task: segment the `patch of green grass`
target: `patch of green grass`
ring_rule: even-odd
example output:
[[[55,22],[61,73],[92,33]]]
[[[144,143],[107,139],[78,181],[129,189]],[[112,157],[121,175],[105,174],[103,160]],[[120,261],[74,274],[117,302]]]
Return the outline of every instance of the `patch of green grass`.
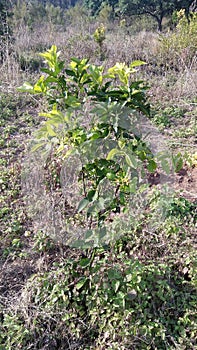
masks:
[[[163,108],[159,107],[159,109],[152,113],[153,122],[159,127],[162,129],[166,127],[173,127],[174,123],[177,124],[180,122],[181,118],[183,118],[185,114],[187,111],[188,110],[184,109],[178,107],[171,106]]]

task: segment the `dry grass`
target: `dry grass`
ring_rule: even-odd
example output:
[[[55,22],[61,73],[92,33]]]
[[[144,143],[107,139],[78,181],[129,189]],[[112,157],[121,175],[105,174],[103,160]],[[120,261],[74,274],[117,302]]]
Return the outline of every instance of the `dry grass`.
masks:
[[[63,58],[68,62],[71,57],[89,57],[92,63],[101,63],[108,67],[118,62],[116,61],[129,63],[134,60],[139,59],[144,60],[148,65],[143,69],[144,75],[151,85],[153,80],[154,90],[158,89],[169,80],[169,84],[176,83],[173,95],[177,94],[177,98],[181,95],[192,97],[195,93],[196,87],[195,81],[197,64],[195,55],[188,60],[190,53],[189,49],[184,49],[178,53],[178,56],[170,52],[168,38],[168,34],[162,38],[160,34],[153,32],[142,31],[132,35],[127,28],[121,28],[118,23],[114,23],[113,28],[110,22],[106,23],[107,28],[106,39],[104,43],[104,61],[100,62],[99,57],[99,49],[93,38],[93,34],[99,23],[87,18],[86,14],[78,8],[69,10],[65,18],[65,26],[57,26],[46,23],[31,29],[24,25],[20,25],[14,29],[14,38],[9,39],[6,35],[0,39],[0,49],[3,54],[3,60],[0,69],[2,85],[15,86],[24,78],[24,66],[21,70],[21,59],[31,57],[40,64],[38,53],[44,51],[49,48],[54,44],[62,51]],[[173,93],[168,86],[168,94]],[[27,66],[27,73],[28,75],[29,66]],[[158,82],[156,87],[154,81]]]

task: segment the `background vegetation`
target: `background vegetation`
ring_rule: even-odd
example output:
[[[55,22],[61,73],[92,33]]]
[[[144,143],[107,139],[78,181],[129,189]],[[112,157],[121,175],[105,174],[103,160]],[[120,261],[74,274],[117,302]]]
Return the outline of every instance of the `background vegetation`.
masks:
[[[197,348],[196,289],[196,267],[197,263],[196,228],[197,209],[196,204],[197,170],[196,139],[197,132],[196,115],[196,77],[197,22],[195,10],[196,2],[183,1],[161,2],[163,7],[170,3],[162,18],[162,34],[157,31],[158,23],[143,5],[137,7],[139,11],[137,16],[130,0],[131,10],[125,16],[126,2],[92,2],[80,3],[60,1],[21,1],[0,2],[1,19],[0,30],[0,182],[0,234],[1,238],[0,257],[0,349],[57,349],[166,349],[193,350]],[[54,100],[63,113],[89,91],[100,98],[107,95],[99,94],[99,87],[83,81],[77,74],[79,67],[72,72],[67,68],[73,57],[90,60],[87,64],[103,67],[103,75],[118,62],[124,62],[126,68],[135,60],[146,61],[146,65],[139,66],[131,76],[131,84],[142,81],[144,86],[149,86],[148,90],[138,91],[142,103],[150,106],[150,113],[146,118],[156,131],[153,137],[155,146],[163,139],[177,170],[173,178],[173,191],[164,195],[161,184],[162,169],[144,158],[147,183],[146,205],[140,203],[140,194],[134,191],[133,198],[134,203],[126,231],[117,208],[112,205],[107,219],[110,225],[116,220],[123,233],[118,239],[89,247],[71,247],[58,230],[52,235],[48,224],[48,230],[42,228],[43,221],[41,216],[41,227],[35,224],[33,213],[28,210],[28,200],[22,191],[23,164],[33,157],[29,149],[30,140],[35,140],[39,130],[47,125],[48,117],[39,116],[39,112],[50,113]],[[38,83],[42,70],[47,68],[45,58],[38,53],[51,50],[53,44],[62,52],[57,60],[64,60],[64,76],[67,95],[76,99],[65,100],[57,88],[53,89],[53,81],[48,79],[47,94],[43,94],[46,86]],[[48,160],[44,171],[45,191],[49,199],[51,192],[58,201],[61,190],[60,174],[64,155],[55,149]],[[121,86],[117,78],[104,92],[110,95],[112,87],[117,86],[116,95],[112,95],[116,102],[134,101],[128,99],[129,90],[118,93]],[[66,142],[75,146],[77,142],[83,144],[85,131],[78,128],[76,134],[69,134]],[[27,91],[37,84],[38,94],[21,93],[16,89],[28,80]],[[71,206],[65,203],[61,210],[66,221],[72,216]],[[83,114],[83,127],[90,119],[90,107],[87,100]],[[54,138],[54,124],[43,137],[46,145]],[[152,10],[156,13],[158,1],[149,1]],[[80,218],[74,222],[81,227]],[[76,118],[80,118],[80,112],[76,110]],[[101,125],[95,119],[100,133]],[[82,206],[79,215],[87,208]],[[122,145],[126,136],[122,134]],[[45,70],[45,78],[50,74]],[[149,154],[144,143],[143,148]],[[189,7],[192,13],[188,14]]]

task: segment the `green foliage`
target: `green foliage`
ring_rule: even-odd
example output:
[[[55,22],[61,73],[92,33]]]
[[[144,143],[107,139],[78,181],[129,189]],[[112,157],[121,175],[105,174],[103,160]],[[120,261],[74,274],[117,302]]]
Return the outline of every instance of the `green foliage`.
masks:
[[[101,23],[106,23],[106,24],[111,20],[112,20],[114,16],[114,12],[112,6],[111,6],[107,3],[103,2],[103,3],[101,7],[97,18],[98,18],[99,21],[101,21]]]
[[[101,6],[102,6],[102,0],[100,0],[96,2],[92,0],[91,1],[87,0],[85,0],[84,3],[91,12],[91,14],[98,14],[99,11]]]
[[[95,30],[94,35],[94,39],[101,47],[106,37],[105,36],[105,32],[106,30],[103,24],[102,24]]]
[[[159,31],[163,30],[162,29],[162,21],[164,17],[168,15],[172,15],[173,11],[176,10],[185,9],[188,16],[189,12],[189,8],[193,1],[194,0],[187,1],[181,0],[183,1],[170,0],[172,1],[166,0],[157,0],[151,1],[141,0],[133,1],[123,0],[119,0],[119,2],[118,7],[121,14],[125,16],[125,15],[129,16],[134,15],[139,15],[146,14],[152,16],[157,22]]]
[[[149,113],[149,106],[146,101],[145,94],[145,88],[142,81],[132,81],[131,77],[138,67],[145,63],[141,61],[134,61],[128,66],[124,63],[118,63],[104,72],[104,68],[89,64],[87,59],[80,60],[73,57],[68,67],[64,69],[64,62],[60,60],[56,45],[49,50],[41,55],[49,67],[41,70],[47,75],[42,75],[33,86],[28,83],[24,84],[19,90],[27,92],[43,94],[48,99],[49,106],[53,106],[50,112],[39,113],[47,119],[37,134],[38,140],[33,149],[35,150],[46,145],[47,149],[53,147],[69,161],[69,156],[80,155],[81,163],[81,168],[78,174],[78,182],[81,189],[80,193],[81,199],[77,206],[79,214],[83,213],[85,221],[90,221],[89,228],[95,227],[95,222],[100,231],[99,235],[105,235],[105,228],[101,227],[112,211],[119,212],[126,209],[131,194],[137,190],[140,175],[145,164],[150,172],[154,172],[157,166],[153,155],[145,144],[133,129],[135,121],[138,116],[137,112]],[[92,106],[89,112],[90,122],[85,127],[81,122],[83,118],[83,111],[87,104]],[[112,193],[108,196],[102,191],[106,184],[111,187]],[[103,151],[98,151],[102,145]]]
[[[178,1],[174,0],[168,1],[170,0],[156,0],[152,1],[142,0],[135,0],[131,1],[125,0],[114,0],[102,1],[84,0],[84,3],[89,10],[90,10],[92,15],[98,15],[99,11],[101,12],[103,7],[110,6],[116,14],[125,17],[140,15],[147,15],[152,17],[157,21],[159,31],[163,30],[162,29],[162,22],[163,18],[167,16],[172,15],[175,10],[180,11],[178,10],[185,9],[186,17],[189,18],[190,7],[194,2],[194,7],[193,12],[196,7],[194,0],[182,0]]]
[[[184,10],[182,10],[177,13],[177,18],[178,22],[175,30],[171,33],[166,36],[161,36],[161,54],[164,59],[168,58],[168,65],[177,69],[178,71],[182,66],[185,70],[186,67],[192,67],[195,60],[195,56],[197,47],[197,35],[196,37],[197,29],[197,20],[196,22],[197,17],[196,13],[191,14],[190,20],[189,24],[185,14]]]
[[[169,106],[171,107],[162,108],[161,110],[160,106],[156,112],[152,111],[153,116],[153,120],[156,124],[158,126],[162,129],[166,127],[170,127],[173,126],[173,123],[179,122],[180,118],[184,118],[184,116],[187,111],[188,110],[180,108],[173,106],[174,107]]]
[[[92,15],[97,15],[105,8],[107,8],[107,6],[112,7],[110,8],[114,11],[116,4],[117,6],[118,0],[109,0],[105,1],[99,0],[100,1],[88,0],[84,0],[83,2],[84,4],[88,9]]]
[[[189,216],[193,221],[195,225],[197,222],[197,217],[196,202],[193,202],[189,201],[183,197],[177,198],[175,197],[171,203],[170,204],[168,210],[168,215],[173,215],[177,217],[180,217],[181,219],[186,221],[188,218]]]
[[[105,32],[106,34],[106,29],[104,25],[102,23],[101,25],[97,27],[95,31],[93,36],[95,41],[99,46],[99,50],[100,60],[103,61],[104,59],[104,54],[103,45],[106,38]]]
[[[195,166],[197,166],[197,152],[194,152],[190,157],[190,165]]]
[[[142,81],[131,80],[138,67],[146,63],[139,61],[134,61],[128,66],[124,63],[117,63],[105,72],[102,66],[91,65],[87,59],[72,59],[68,67],[64,67],[64,62],[60,60],[56,45],[41,55],[49,67],[41,69],[46,74],[41,76],[35,84],[24,83],[18,90],[22,91],[44,95],[53,110],[39,114],[46,119],[37,134],[37,139],[32,150],[36,151],[40,148],[45,149],[46,155],[51,156],[51,152],[62,157],[61,164],[65,161],[69,162],[70,158],[74,156],[78,160],[77,181],[79,201],[75,204],[77,209],[72,219],[88,224],[85,242],[95,240],[94,244],[99,245],[98,240],[94,236],[98,236],[101,243],[107,234],[106,226],[111,214],[128,212],[131,196],[137,192],[140,187],[140,180],[147,172],[154,173],[159,163],[166,173],[170,172],[171,163],[174,170],[179,171],[183,165],[181,154],[175,155],[170,159],[169,155],[159,155],[157,160],[140,136],[140,128],[137,124],[140,112],[149,115],[149,106],[146,100],[145,93],[147,88]],[[84,124],[84,113],[88,105],[89,122]],[[75,242],[75,246],[81,245],[83,241]],[[106,185],[110,190],[109,194],[105,191]]]
[[[19,30],[17,29],[21,27],[20,26],[26,25],[30,27],[35,23],[39,23],[40,20],[44,18],[46,14],[44,5],[40,2],[36,1],[33,3],[31,2],[30,1],[28,5],[27,2],[22,0],[18,0],[14,5],[12,11],[13,15],[12,16],[12,20],[10,23],[14,30]]]
[[[58,344],[60,349],[75,341],[78,349],[110,348],[119,349],[119,343],[122,349],[126,349],[130,346],[135,346],[135,349],[164,349],[168,348],[173,349],[177,347],[191,349],[195,342],[196,331],[195,326],[195,290],[191,288],[189,293],[180,274],[167,264],[149,264],[145,265],[136,260],[127,257],[125,252],[109,252],[101,249],[74,260],[68,260],[61,264],[55,264],[55,270],[30,278],[24,290],[21,300],[23,307],[18,309],[16,314],[6,314],[2,323],[1,342],[6,350],[20,344],[23,348],[27,347],[32,343],[40,350],[44,344]],[[28,319],[25,319],[25,312],[23,308],[28,311],[28,304],[27,300],[31,300],[32,312],[28,312]]]
[[[103,74],[103,67],[94,66],[89,64],[87,59],[80,60],[75,58],[72,59],[70,65],[65,70],[65,75],[62,74],[64,67],[64,62],[58,59],[60,53],[57,51],[57,47],[53,46],[46,53],[40,54],[45,60],[49,68],[44,68],[41,70],[49,76],[47,77],[41,76],[35,85],[31,86],[29,83],[25,83],[20,89],[20,91],[35,93],[42,93],[47,97],[49,104],[55,105],[52,113],[56,113],[55,110],[57,106],[62,109],[70,107],[74,109],[77,108],[86,101],[87,98],[104,102],[119,102],[124,103],[124,105],[143,112],[147,114],[149,113],[149,108],[146,102],[144,93],[146,89],[142,81],[131,81],[131,74],[135,73],[135,68],[146,63],[139,61],[135,61],[128,67],[125,63],[121,64],[117,63],[114,67],[110,68],[106,74]],[[120,86],[112,87],[112,82],[116,77],[119,77]]]
[[[119,3],[119,10],[122,16],[123,15],[136,15],[147,14],[151,16],[157,21],[158,25],[158,28],[161,32],[162,28],[162,19],[167,15],[173,12],[174,8],[174,1],[156,1],[150,1],[142,0],[134,1],[120,0]]]
[[[52,240],[48,235],[43,233],[42,231],[38,231],[34,236],[34,242],[33,249],[38,252],[48,252],[52,249],[54,248],[54,244]]]
[[[64,24],[64,12],[62,8],[56,2],[52,3],[52,1],[47,2],[41,1],[29,1],[29,2],[21,0],[14,3],[12,9],[12,20],[10,21],[10,25],[14,30],[18,30],[22,26],[27,26],[32,29],[34,26],[44,22],[50,25],[57,25]]]

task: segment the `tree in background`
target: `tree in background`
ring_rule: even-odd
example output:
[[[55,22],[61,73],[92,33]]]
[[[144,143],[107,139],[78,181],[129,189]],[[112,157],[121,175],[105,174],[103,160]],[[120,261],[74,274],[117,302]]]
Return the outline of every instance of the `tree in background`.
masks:
[[[13,15],[11,24],[13,27],[18,28],[22,25],[25,25],[31,28],[32,27],[40,23],[46,22],[49,24],[62,24],[64,20],[64,11],[65,9],[75,5],[76,0],[69,0],[65,1],[55,0],[18,0],[14,3],[13,1],[12,11]]]
[[[162,31],[162,21],[164,17],[171,15],[176,10],[185,9],[185,13],[188,19],[189,15],[190,8],[194,3],[196,5],[196,0],[110,0],[106,1],[98,0],[84,0],[84,4],[90,11],[92,15],[97,15],[101,9],[104,4],[106,4],[112,7],[113,11],[116,9],[122,17],[123,16],[144,15],[144,14],[152,16],[157,22],[159,31]]]
[[[98,0],[84,0],[83,2],[84,4],[91,13],[93,15],[98,15],[98,14],[102,8],[106,5],[110,6],[114,12],[118,4],[118,0],[110,0],[106,1]]]
[[[79,1],[77,0],[51,0],[45,1],[47,0],[42,0],[42,1],[45,5],[47,4],[51,4],[55,6],[56,7],[65,8],[63,9],[68,8],[72,6],[76,6],[74,5]]]
[[[129,16],[132,15],[139,15],[146,14],[152,16],[157,22],[159,31],[162,31],[162,21],[165,16],[172,15],[173,11],[178,11],[181,9],[185,9],[185,13],[187,18],[189,18],[190,7],[194,5],[196,9],[196,0],[119,0],[119,9],[121,14]]]
[[[124,15],[130,16],[135,15],[141,15],[146,14],[152,16],[157,22],[159,31],[162,31],[162,21],[165,16],[170,15],[172,14],[175,9],[174,2],[173,0],[150,0],[152,1],[144,0],[119,0],[119,9],[121,14]]]

